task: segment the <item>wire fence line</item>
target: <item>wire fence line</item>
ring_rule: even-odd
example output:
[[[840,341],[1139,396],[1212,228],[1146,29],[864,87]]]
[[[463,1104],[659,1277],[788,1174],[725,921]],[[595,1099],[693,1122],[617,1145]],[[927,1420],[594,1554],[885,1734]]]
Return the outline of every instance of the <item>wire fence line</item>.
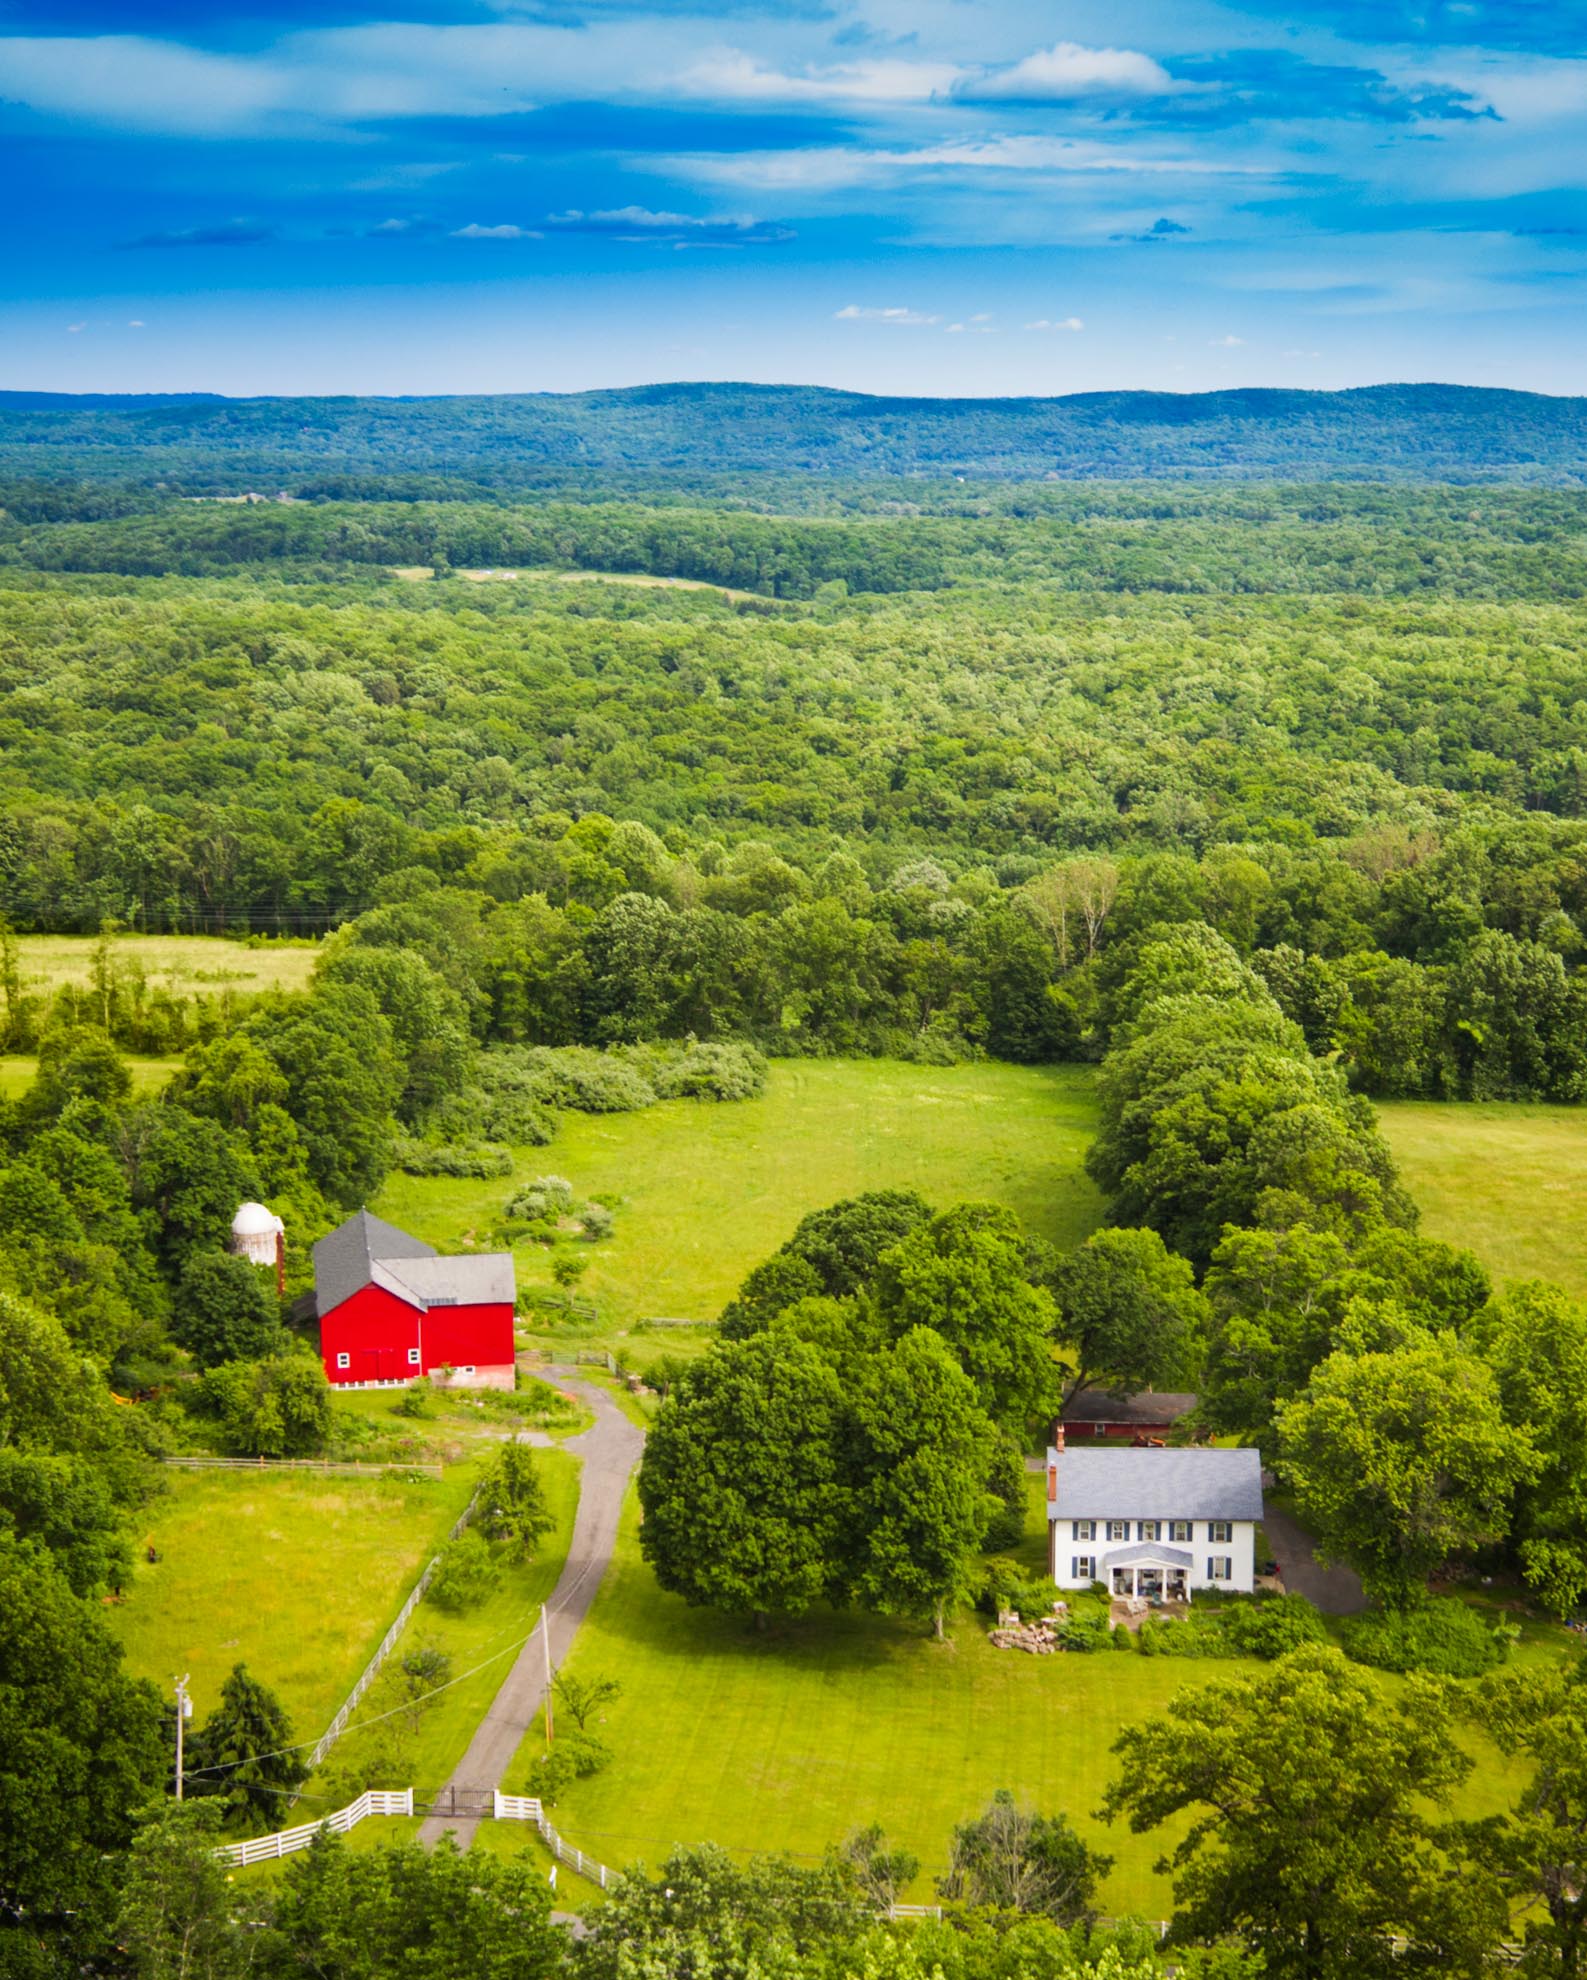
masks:
[[[216,1469],[249,1472],[283,1471],[329,1475],[372,1477],[391,1472],[441,1479],[445,1473],[442,1464],[404,1460],[369,1461],[304,1458],[283,1459],[180,1455],[164,1455],[159,1462],[170,1467],[198,1470]]]
[[[308,1764],[311,1772],[319,1767],[345,1729],[357,1707],[399,1640],[414,1610],[423,1598],[441,1564],[442,1556],[439,1552],[429,1561],[389,1629],[325,1732],[310,1750]],[[447,1541],[456,1540],[470,1524],[478,1498],[478,1489],[448,1532]]]

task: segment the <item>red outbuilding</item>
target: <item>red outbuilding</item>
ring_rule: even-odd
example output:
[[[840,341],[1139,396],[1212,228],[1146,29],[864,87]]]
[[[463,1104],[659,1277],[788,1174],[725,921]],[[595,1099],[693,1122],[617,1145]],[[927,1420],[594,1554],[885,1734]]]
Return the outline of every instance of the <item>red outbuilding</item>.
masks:
[[[515,1274],[510,1253],[446,1255],[362,1210],[314,1245],[315,1299],[323,1364],[329,1382],[344,1386],[406,1385],[424,1375],[449,1386],[513,1388]]]

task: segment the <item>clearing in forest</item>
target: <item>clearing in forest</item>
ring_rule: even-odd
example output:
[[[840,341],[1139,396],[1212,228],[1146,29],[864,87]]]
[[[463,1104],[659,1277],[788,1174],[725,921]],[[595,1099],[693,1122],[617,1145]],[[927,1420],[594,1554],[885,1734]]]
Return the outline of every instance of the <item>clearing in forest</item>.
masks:
[[[1079,1242],[1101,1220],[1101,1198],[1082,1168],[1095,1123],[1092,1071],[1079,1067],[1025,1067],[989,1062],[939,1068],[888,1060],[773,1061],[763,1096],[735,1104],[674,1100],[631,1114],[561,1115],[555,1140],[544,1148],[517,1150],[513,1177],[485,1181],[391,1176],[375,1206],[379,1214],[447,1250],[489,1226],[519,1181],[547,1172],[567,1177],[579,1198],[608,1195],[619,1200],[614,1238],[589,1250],[590,1268],[578,1291],[599,1304],[604,1326],[625,1328],[646,1317],[713,1320],[751,1267],[771,1254],[809,1211],[866,1190],[910,1187],[938,1205],[980,1198],[1008,1204],[1034,1233],[1065,1246]],[[517,1253],[520,1285],[551,1285],[546,1248],[526,1246]]]
[[[301,990],[307,986],[317,955],[317,945],[296,942],[253,946],[215,936],[128,934],[115,937],[110,950],[115,969],[122,974],[140,973],[152,985],[180,995],[214,995],[227,991]],[[99,937],[88,935],[26,935],[18,938],[24,990],[49,995],[66,984],[89,985]]]

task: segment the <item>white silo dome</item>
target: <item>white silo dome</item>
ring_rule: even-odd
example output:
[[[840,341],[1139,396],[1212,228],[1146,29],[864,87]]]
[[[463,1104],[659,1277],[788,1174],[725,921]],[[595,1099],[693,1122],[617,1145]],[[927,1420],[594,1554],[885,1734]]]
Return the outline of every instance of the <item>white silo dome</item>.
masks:
[[[256,1202],[245,1202],[237,1211],[232,1222],[232,1250],[238,1255],[260,1264],[273,1264],[276,1260],[278,1239],[284,1232],[283,1221],[265,1206]]]

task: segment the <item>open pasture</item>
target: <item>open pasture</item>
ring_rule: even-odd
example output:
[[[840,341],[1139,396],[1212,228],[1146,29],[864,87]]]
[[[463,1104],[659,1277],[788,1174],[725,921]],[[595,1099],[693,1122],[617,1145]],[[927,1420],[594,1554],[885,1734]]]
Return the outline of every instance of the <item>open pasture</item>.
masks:
[[[141,1097],[158,1092],[180,1067],[178,1059],[123,1055],[130,1074],[134,1094]],[[0,1098],[17,1099],[27,1090],[36,1076],[37,1062],[36,1057],[25,1055],[0,1055]]]
[[[318,952],[314,944],[291,942],[254,946],[212,936],[124,934],[114,938],[111,949],[113,967],[123,975],[141,974],[151,985],[183,995],[303,989],[307,984]],[[17,937],[24,990],[50,995],[68,983],[86,987],[91,982],[93,957],[99,938],[87,935],[27,935]]]
[[[1009,1204],[1033,1232],[1064,1245],[1080,1241],[1101,1219],[1102,1201],[1081,1166],[1095,1124],[1090,1070],[986,1063],[939,1068],[897,1062],[834,1060],[774,1061],[763,1096],[741,1103],[666,1102],[638,1113],[595,1116],[565,1113],[549,1147],[518,1151],[513,1178],[487,1181],[391,1176],[374,1207],[381,1215],[447,1249],[489,1225],[519,1181],[544,1172],[567,1176],[579,1197],[609,1194],[620,1200],[614,1238],[589,1250],[590,1266],[578,1293],[597,1302],[607,1331],[651,1317],[712,1321],[750,1268],[780,1246],[807,1212],[868,1189],[913,1188],[937,1204],[984,1198]],[[550,1263],[544,1247],[527,1246],[518,1255],[520,1284],[551,1286]]]
[[[313,1738],[323,1731],[472,1489],[473,1467],[450,1468],[443,1479],[358,1478],[285,1472],[171,1471],[168,1491],[146,1508],[136,1535],[136,1571],[123,1600],[104,1611],[127,1650],[127,1669],[168,1691],[173,1677],[190,1672],[196,1717],[207,1714],[232,1666],[240,1661],[281,1696],[298,1738]],[[150,1544],[160,1553],[156,1564],[143,1559]]]
[[[1424,1233],[1473,1250],[1497,1281],[1533,1278],[1551,1279],[1579,1298],[1587,1292],[1587,1109],[1525,1103],[1418,1102],[1378,1102],[1382,1126],[1407,1186],[1421,1210]]]

